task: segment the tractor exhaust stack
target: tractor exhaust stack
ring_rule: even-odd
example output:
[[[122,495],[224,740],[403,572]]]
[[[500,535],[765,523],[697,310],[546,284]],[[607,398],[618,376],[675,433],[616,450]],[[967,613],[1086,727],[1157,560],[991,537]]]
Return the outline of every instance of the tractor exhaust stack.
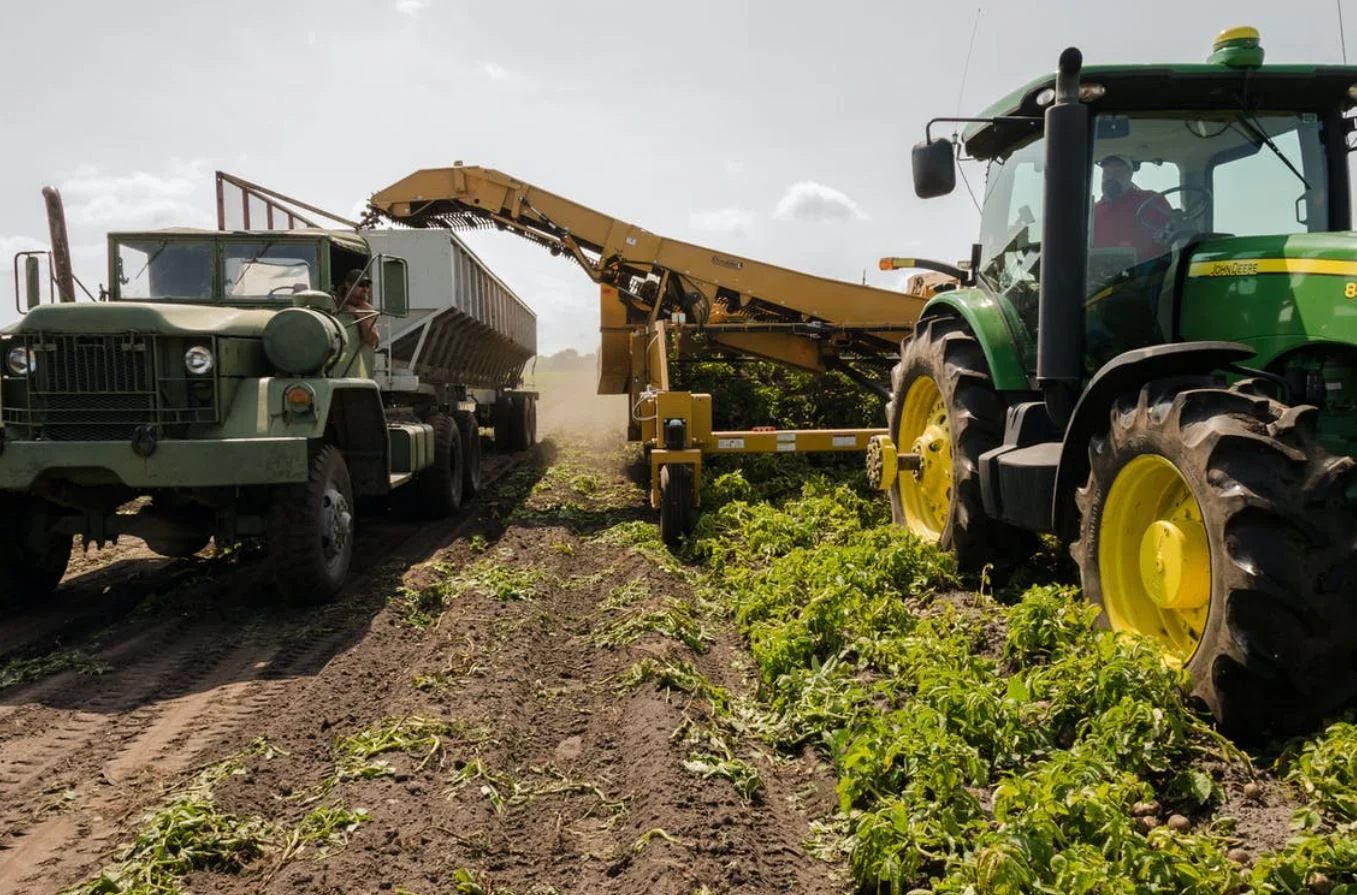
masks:
[[[1083,299],[1087,258],[1087,221],[1083,210],[1089,194],[1088,108],[1079,99],[1079,80],[1083,54],[1072,46],[1061,53],[1053,103],[1045,112],[1046,170],[1040,268],[1037,376],[1051,420],[1062,430],[1067,425],[1081,389],[1084,333]]]

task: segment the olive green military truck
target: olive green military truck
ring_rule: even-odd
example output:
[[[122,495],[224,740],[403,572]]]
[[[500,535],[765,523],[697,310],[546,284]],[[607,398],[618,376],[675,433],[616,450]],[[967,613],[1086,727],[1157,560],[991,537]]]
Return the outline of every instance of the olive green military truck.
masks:
[[[76,535],[88,547],[130,534],[169,558],[194,555],[214,539],[219,546],[253,538],[264,542],[278,592],[292,602],[313,602],[334,596],[350,573],[359,500],[402,497],[398,506],[430,518],[450,516],[480,485],[481,426],[493,427],[495,448],[519,452],[535,442],[535,393],[519,389],[524,363],[536,353],[536,317],[458,238],[447,232],[349,229],[163,230],[108,235],[108,288],[94,301],[75,301],[58,195],[48,189],[54,251],[22,254],[14,262],[19,319],[0,331],[0,604],[39,600],[62,580]]]

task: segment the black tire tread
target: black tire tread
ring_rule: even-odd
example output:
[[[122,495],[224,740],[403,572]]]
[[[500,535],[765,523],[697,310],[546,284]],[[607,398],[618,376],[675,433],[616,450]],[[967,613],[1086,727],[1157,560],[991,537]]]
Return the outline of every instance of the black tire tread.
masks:
[[[936,316],[920,322],[913,337],[902,343],[901,359],[891,372],[892,393],[887,405],[887,422],[893,438],[898,433],[900,410],[909,386],[920,375],[928,375],[938,386],[947,407],[953,446],[952,502],[948,521],[940,538],[940,548],[953,551],[959,569],[974,573],[990,563],[997,578],[1031,556],[1038,544],[1035,535],[985,515],[979,480],[979,456],[1002,443],[1005,412],[1004,403],[995,389],[982,348],[963,321],[953,316]],[[898,525],[906,521],[897,486],[890,491],[893,518]],[[902,452],[909,445],[896,445]]]
[[[1343,497],[1344,480],[1357,468],[1351,458],[1331,455],[1315,440],[1315,409],[1281,405],[1247,380],[1228,389],[1203,379],[1150,383],[1114,406],[1108,431],[1090,442],[1090,477],[1075,495],[1082,516],[1080,536],[1070,550],[1080,567],[1086,596],[1101,604],[1097,534],[1103,500],[1120,466],[1140,452],[1160,453],[1176,464],[1195,490],[1211,541],[1212,607],[1201,642],[1187,666],[1193,692],[1227,734],[1246,740],[1302,730],[1357,695],[1357,634],[1357,521]],[[1303,557],[1286,547],[1304,549]]]
[[[274,492],[267,521],[269,561],[271,573],[275,586],[285,601],[292,605],[314,605],[331,599],[342,587],[352,560],[352,537],[349,548],[350,556],[341,575],[332,578],[326,564],[319,536],[319,510],[328,478],[332,471],[353,508],[352,487],[346,463],[338,447],[326,443],[315,450],[310,460],[307,482],[277,488]]]

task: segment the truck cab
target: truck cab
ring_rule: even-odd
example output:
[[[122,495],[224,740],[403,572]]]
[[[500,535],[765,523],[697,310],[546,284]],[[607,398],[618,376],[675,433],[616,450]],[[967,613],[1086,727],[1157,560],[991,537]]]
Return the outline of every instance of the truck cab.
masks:
[[[16,524],[0,535],[0,601],[29,599],[53,589],[63,574],[74,536],[99,546],[124,534],[139,536],[163,556],[195,555],[214,537],[219,545],[253,537],[265,539],[281,595],[302,603],[329,597],[343,584],[351,563],[357,498],[387,496],[408,485],[422,514],[437,518],[459,508],[468,478],[464,441],[478,437],[478,426],[443,382],[429,382],[393,359],[392,346],[409,311],[409,265],[394,251],[378,251],[357,232],[304,228],[282,231],[212,231],[185,229],[111,233],[108,237],[108,288],[99,301],[40,301],[31,293],[22,319],[0,330],[0,511]],[[340,282],[353,269],[372,282],[371,310],[352,307]],[[452,282],[426,284],[425,304],[452,304]],[[362,327],[375,324],[383,338],[373,350],[362,337]]]

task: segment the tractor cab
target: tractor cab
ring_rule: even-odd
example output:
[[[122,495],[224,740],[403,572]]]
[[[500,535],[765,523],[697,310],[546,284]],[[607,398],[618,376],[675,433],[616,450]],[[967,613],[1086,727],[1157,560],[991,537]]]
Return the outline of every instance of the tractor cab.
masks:
[[[1053,78],[1036,79],[973,119],[960,140],[969,156],[987,163],[976,284],[999,300],[1019,346],[1024,372],[1035,374],[1043,231],[1047,214],[1081,218],[1077,236],[1085,267],[1079,289],[1085,310],[1083,374],[1087,377],[1122,351],[1175,340],[1181,285],[1171,282],[1181,258],[1207,249],[1231,253],[1225,239],[1326,233],[1350,229],[1347,155],[1357,67],[1264,65],[1256,31],[1246,28],[1223,32],[1207,65],[1090,66],[1082,70],[1079,99],[1088,117],[1083,172],[1060,172],[1066,180],[1077,174],[1084,185],[1065,207],[1046,207],[1048,137],[1042,116],[1055,100]],[[916,176],[929,177],[926,163]]]
[[[1148,640],[1190,677],[1192,694],[1232,736],[1297,730],[1357,698],[1357,361],[1357,237],[1352,231],[1348,163],[1357,66],[1266,65],[1254,28],[1222,31],[1205,64],[1086,66],[1077,47],[1062,52],[1055,75],[1036,79],[972,119],[933,119],[967,124],[958,141],[926,137],[913,150],[915,193],[925,199],[953,190],[957,150],[988,165],[980,234],[958,288],[931,296],[892,374],[886,434],[869,447],[868,477],[891,497],[894,520],[955,554],[959,568],[1002,576],[1029,561],[1037,532],[1056,536],[1079,565],[1082,590],[1111,629]]]

